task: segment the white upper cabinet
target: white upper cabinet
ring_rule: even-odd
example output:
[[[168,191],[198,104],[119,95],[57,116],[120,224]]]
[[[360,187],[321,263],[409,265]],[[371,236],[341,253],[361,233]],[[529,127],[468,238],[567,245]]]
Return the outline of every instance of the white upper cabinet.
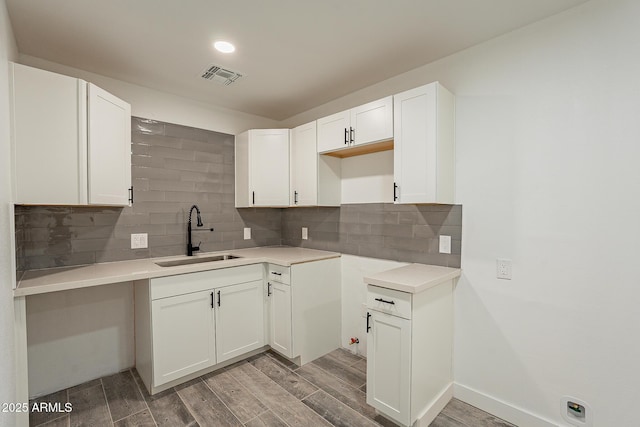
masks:
[[[316,146],[316,121],[291,129],[290,154],[291,175],[290,196],[291,206],[314,206],[318,204],[318,156]]]
[[[127,190],[131,185],[131,116],[130,105],[93,84],[88,84],[88,146],[89,204],[114,205],[128,205],[130,196]]]
[[[331,115],[317,120],[317,135],[318,139],[317,146],[317,150],[319,153],[338,149],[347,148],[350,144],[350,137],[349,133],[350,121],[350,111],[349,110]]]
[[[343,112],[331,115],[318,120],[318,140],[317,147],[319,153],[328,152],[351,147],[356,145],[389,140],[393,138],[393,97],[387,97]]]
[[[18,204],[101,205],[129,205],[131,181],[131,159],[130,106],[121,100],[82,80],[14,63],[10,66],[12,130],[11,135],[13,186],[13,201]]]
[[[437,82],[394,95],[394,203],[437,203],[450,204],[454,203],[455,154],[454,139],[454,96]]]
[[[289,198],[290,173],[289,154],[289,129],[259,129],[247,131],[235,137],[235,161],[236,207],[288,207],[290,203]]]

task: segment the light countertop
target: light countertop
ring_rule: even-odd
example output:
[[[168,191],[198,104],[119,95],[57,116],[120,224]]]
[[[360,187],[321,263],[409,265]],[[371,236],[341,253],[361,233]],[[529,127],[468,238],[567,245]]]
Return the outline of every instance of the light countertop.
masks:
[[[364,283],[410,293],[418,293],[428,289],[446,281],[459,277],[461,274],[461,269],[421,264],[412,264],[378,273],[363,278]]]
[[[278,247],[261,247],[204,253],[193,257],[205,257],[218,254],[230,254],[240,257],[235,259],[179,266],[165,267],[157,266],[156,262],[188,258],[184,256],[177,256],[92,264],[76,266],[30,270],[23,273],[14,292],[15,297],[46,293],[94,286],[154,278],[231,267],[261,263],[271,263],[284,266],[333,258],[340,257],[340,253],[301,248],[276,246]]]

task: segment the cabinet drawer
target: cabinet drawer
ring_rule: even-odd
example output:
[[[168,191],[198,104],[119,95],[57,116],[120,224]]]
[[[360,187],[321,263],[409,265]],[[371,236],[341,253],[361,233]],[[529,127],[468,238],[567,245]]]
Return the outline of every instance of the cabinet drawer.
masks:
[[[200,291],[258,280],[263,280],[263,268],[261,264],[250,265],[198,272],[151,279],[151,299],[153,300]]]
[[[270,281],[282,283],[290,285],[290,267],[286,267],[273,264],[268,264],[268,280]]]
[[[367,308],[408,319],[411,319],[411,294],[409,293],[371,285],[368,285],[367,300]]]

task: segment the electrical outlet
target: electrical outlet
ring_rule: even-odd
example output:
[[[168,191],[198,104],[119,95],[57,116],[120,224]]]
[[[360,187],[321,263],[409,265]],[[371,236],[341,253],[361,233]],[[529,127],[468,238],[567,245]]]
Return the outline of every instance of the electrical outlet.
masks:
[[[439,238],[439,251],[440,253],[451,254],[451,236],[445,235],[440,235]]]
[[[496,262],[497,273],[497,278],[501,279],[512,280],[512,261],[508,259],[497,259]]]
[[[138,234],[131,234],[131,249],[149,248],[148,247],[148,234],[146,233],[140,233]]]
[[[308,228],[306,227],[302,227],[302,238],[303,240],[307,240],[308,238]]]
[[[251,239],[251,228],[247,227],[245,227],[244,230],[244,239],[247,240]]]

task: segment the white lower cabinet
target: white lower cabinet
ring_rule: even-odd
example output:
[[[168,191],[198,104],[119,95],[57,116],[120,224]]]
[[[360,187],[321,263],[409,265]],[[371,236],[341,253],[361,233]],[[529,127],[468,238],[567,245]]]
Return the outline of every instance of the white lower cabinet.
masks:
[[[263,265],[251,265],[163,277],[135,282],[136,367],[149,392],[153,394],[177,384],[180,380],[189,379],[216,365],[265,346],[264,326],[264,280]]]
[[[292,336],[291,307],[291,289],[290,285],[273,281],[269,281],[268,286],[269,307],[270,313],[269,317],[270,323],[270,336],[269,343],[272,348],[286,357],[293,358]]]
[[[216,346],[217,363],[220,363],[258,348],[264,346],[264,314],[263,291],[263,280],[230,286],[216,290],[215,314]]]
[[[411,321],[403,318],[374,311],[370,311],[368,320],[370,328],[367,344],[367,402],[389,417],[405,425],[409,425],[410,404],[411,356]]]
[[[159,385],[175,380],[213,365],[216,363],[214,316],[212,308],[210,304],[212,292],[204,291],[155,300],[152,304],[153,338],[153,372],[154,384]]]
[[[303,365],[335,349],[340,347],[341,313],[341,300],[340,257],[324,260],[297,264],[287,267],[272,264],[268,265],[267,286],[270,328],[269,329],[269,343],[272,349],[289,358],[294,359],[298,365]]]
[[[389,418],[403,426],[411,426],[419,419],[421,425],[429,425],[452,397],[453,280],[449,280],[419,293],[408,293],[368,284],[367,299],[367,403]]]

